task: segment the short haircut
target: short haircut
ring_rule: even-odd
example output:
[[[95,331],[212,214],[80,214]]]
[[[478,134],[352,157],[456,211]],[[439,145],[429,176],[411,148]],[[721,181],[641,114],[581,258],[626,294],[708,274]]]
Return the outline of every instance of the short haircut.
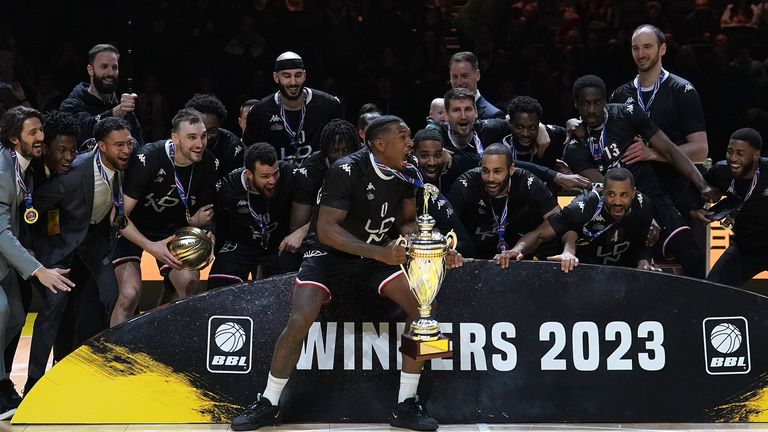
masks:
[[[120,54],[118,49],[114,46],[110,44],[98,44],[89,50],[88,55],[88,63],[93,66],[95,58],[100,52],[111,52],[115,54],[119,60]]]
[[[441,133],[437,129],[433,128],[427,128],[417,131],[413,139],[414,149],[418,147],[421,142],[430,140],[439,142],[443,146]]]
[[[392,115],[384,115],[373,120],[369,125],[366,131],[365,136],[365,140],[368,145],[370,145],[371,141],[379,137],[388,129],[390,125],[397,123],[404,123],[404,121],[399,117]]]
[[[508,105],[507,112],[511,118],[516,113],[536,114],[540,119],[543,115],[543,108],[537,100],[528,96],[519,96],[512,99]]]
[[[321,156],[327,156],[330,148],[338,143],[344,143],[345,147],[351,151],[355,151],[360,147],[357,132],[354,126],[350,123],[341,119],[333,119],[322,129],[319,142]]]
[[[501,155],[506,156],[507,164],[508,167],[514,163],[513,155],[512,151],[509,146],[501,143],[494,143],[484,149],[483,155]]]
[[[105,141],[107,137],[111,132],[121,130],[130,130],[129,126],[126,120],[118,117],[108,117],[98,121],[94,127],[94,138],[97,142],[101,141]]]
[[[275,148],[271,145],[265,142],[258,142],[249,146],[244,155],[244,162],[245,168],[253,171],[257,162],[266,165],[273,166],[277,161],[277,154]]]
[[[381,114],[379,107],[376,104],[372,103],[366,103],[361,106],[361,107],[359,111],[359,115],[362,116],[363,114],[370,113],[376,113]]]
[[[240,111],[247,107],[252,107],[260,101],[257,99],[249,99],[245,101],[240,105]]]
[[[214,95],[198,93],[186,102],[185,108],[192,108],[203,114],[211,114],[216,116],[220,123],[224,121],[227,115],[227,110],[223,103]]]
[[[44,120],[43,116],[39,111],[20,105],[6,111],[0,119],[0,142],[3,146],[10,147],[15,147],[11,140],[16,139],[21,140],[21,134],[23,130],[23,123],[28,119],[35,117],[39,119],[43,124]]]
[[[466,62],[470,64],[473,70],[478,70],[479,66],[478,60],[477,56],[473,53],[468,51],[462,51],[464,52],[459,52],[451,56],[448,64],[449,70],[453,63]]]
[[[642,24],[636,28],[632,33],[632,38],[639,32],[645,30],[649,30],[653,32],[657,39],[658,45],[659,47],[666,42],[666,38],[664,32],[657,27],[653,25],[649,24]]]
[[[44,114],[44,144],[49,145],[57,136],[69,136],[78,139],[81,131],[78,123],[72,114],[67,112],[53,110]]]
[[[607,93],[606,87],[604,81],[599,77],[595,75],[584,75],[576,80],[573,85],[572,93],[575,100],[578,98],[581,91],[586,88],[595,88],[601,91],[604,98],[606,97]]]
[[[604,181],[606,184],[608,180],[617,181],[623,182],[629,180],[630,184],[634,189],[635,185],[635,179],[632,173],[628,169],[621,167],[615,167],[617,168],[612,168],[607,171],[604,177]]]
[[[762,150],[762,139],[760,134],[757,130],[750,128],[741,128],[732,133],[730,137],[731,140],[738,140],[746,142],[753,148],[757,150]]]
[[[444,103],[446,110],[449,110],[452,100],[470,100],[474,106],[475,102],[475,97],[473,92],[468,89],[464,88],[452,88],[447,91],[444,96]]]
[[[370,112],[366,112],[361,114],[358,119],[357,126],[358,129],[364,129],[368,127],[375,119],[380,117],[383,115],[377,111],[372,111]]]
[[[181,124],[185,122],[189,123],[190,125],[194,124],[203,123],[203,117],[201,113],[195,109],[189,108],[185,108],[178,111],[175,115],[172,120],[172,131],[177,132]]]

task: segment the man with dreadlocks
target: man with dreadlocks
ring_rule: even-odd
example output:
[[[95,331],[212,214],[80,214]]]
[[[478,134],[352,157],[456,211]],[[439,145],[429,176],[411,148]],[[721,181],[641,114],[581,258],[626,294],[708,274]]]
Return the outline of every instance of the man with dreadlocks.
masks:
[[[256,277],[257,267],[261,264],[264,277],[295,271],[300,262],[294,249],[288,250],[284,247],[284,240],[288,234],[293,185],[293,169],[290,162],[277,160],[275,148],[266,143],[255,143],[246,150],[244,157],[245,166],[227,175],[217,183],[217,189],[214,214],[216,219],[218,250],[208,278],[208,289],[247,281],[249,273]]]
[[[306,243],[308,249],[296,279],[293,295],[291,316],[276,345],[265,390],[254,404],[232,420],[232,430],[249,430],[278,423],[280,396],[298,360],[304,340],[322,305],[332,300],[333,295],[344,295],[338,283],[341,278],[353,278],[360,288],[376,289],[380,295],[393,301],[405,311],[409,322],[418,316],[418,305],[399,266],[405,259],[405,248],[390,239],[388,232],[397,220],[403,235],[415,231],[416,207],[414,185],[422,185],[415,167],[406,161],[413,147],[409,127],[397,116],[385,115],[373,121],[366,132],[367,147],[337,161],[327,172],[318,211],[313,214]],[[439,424],[427,414],[416,394],[423,363],[403,355],[398,403],[389,420],[391,425],[419,430],[436,430]],[[461,265],[461,256],[451,250],[446,260],[448,267]]]

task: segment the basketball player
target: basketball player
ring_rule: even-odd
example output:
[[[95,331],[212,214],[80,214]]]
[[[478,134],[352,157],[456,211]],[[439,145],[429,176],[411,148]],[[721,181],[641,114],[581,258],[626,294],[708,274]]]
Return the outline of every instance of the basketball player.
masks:
[[[622,159],[624,152],[633,142],[636,135],[648,136],[651,146],[670,160],[672,165],[695,185],[705,199],[711,200],[715,195],[713,190],[704,180],[691,161],[657,127],[637,104],[605,104],[605,84],[598,76],[586,75],[576,80],[573,87],[576,108],[581,116],[581,120],[588,130],[588,137],[585,143],[573,139],[565,150],[565,161],[575,173],[581,174],[594,182],[602,182],[604,173],[611,167],[626,166],[634,175],[638,190],[649,197],[654,206],[654,213],[662,228],[662,251],[671,253],[681,264],[685,275],[696,277],[701,275],[700,268],[701,264],[688,246],[695,240],[685,222],[658,181],[650,165],[643,162],[626,165]]]
[[[292,160],[297,168],[311,153],[319,148],[319,137],[323,127],[332,119],[341,117],[341,105],[337,98],[321,91],[305,87],[306,72],[302,58],[295,53],[288,51],[277,57],[274,67],[273,78],[279,90],[273,94],[266,97],[253,106],[247,117],[243,140],[246,147],[256,142],[268,142],[276,148],[279,160]]]
[[[365,287],[378,290],[381,295],[392,300],[405,310],[409,321],[417,317],[417,304],[399,267],[405,258],[405,249],[389,239],[387,232],[398,220],[403,234],[415,231],[416,205],[412,183],[414,167],[406,161],[412,149],[410,130],[400,118],[387,115],[373,121],[365,134],[368,147],[339,160],[327,173],[318,212],[313,216],[307,242],[308,249],[296,279],[289,322],[277,342],[265,391],[259,395],[255,403],[233,419],[231,430],[248,430],[278,423],[280,396],[297,361],[302,347],[302,342],[324,303],[331,302],[334,295],[344,295],[335,288],[340,277],[352,277]],[[401,384],[397,404],[390,419],[390,425],[420,430],[436,430],[439,424],[428,415],[416,394],[423,362],[404,356],[402,360]],[[461,257],[452,250],[447,260],[448,266],[461,265]],[[378,227],[374,233],[369,227]]]
[[[736,131],[731,135],[727,149],[726,160],[718,162],[705,176],[708,182],[727,197],[722,202],[726,205],[724,214],[715,216],[711,210],[698,210],[696,216],[698,220],[707,223],[715,219],[723,219],[725,225],[731,224],[733,232],[732,242],[710,271],[707,280],[737,287],[741,287],[757,274],[768,269],[768,254],[765,246],[768,240],[768,223],[766,219],[768,212],[768,182],[764,173],[768,173],[768,159],[760,157],[763,144],[761,136],[755,129],[744,128]]]
[[[234,171],[218,182],[215,209],[217,238],[220,244],[208,278],[208,289],[247,281],[250,272],[256,278],[257,266],[261,265],[264,277],[295,271],[299,266],[299,259],[294,250],[283,250],[279,248],[288,234],[294,178],[293,169],[289,161],[278,161],[274,147],[266,143],[255,143],[245,151],[245,167]],[[300,243],[303,233],[293,243]]]
[[[555,198],[549,191],[544,183],[528,171],[515,167],[511,150],[505,145],[498,143],[486,147],[480,167],[466,172],[457,179],[448,196],[465,229],[469,232],[475,251],[474,258],[491,259],[499,253],[505,250],[523,234],[536,228],[547,217],[560,209]]]
[[[140,265],[142,251],[146,251],[156,258],[161,274],[172,283],[177,298],[183,298],[198,292],[199,271],[195,270],[184,270],[181,263],[169,250],[167,245],[176,230],[185,226],[206,227],[212,222],[214,213],[213,207],[217,169],[215,156],[206,149],[207,139],[202,114],[195,110],[186,108],[177,112],[172,121],[172,133],[170,139],[145,145],[131,156],[124,181],[125,211],[131,222],[122,230],[113,263],[118,282],[119,292],[118,300],[112,315],[111,324],[115,325],[132,317],[135,312],[141,290],[141,272]]]
[[[212,152],[218,161],[218,178],[222,178],[233,171],[243,167],[243,161],[244,147],[239,137],[223,127],[227,114],[226,106],[216,97],[208,94],[197,94],[185,103],[185,107],[197,110],[202,114],[205,123],[207,140],[206,149]]]
[[[563,253],[547,259],[561,262],[561,269],[565,272],[569,272],[581,262],[592,264],[625,266],[648,270],[660,270],[652,264],[652,253],[646,242],[653,218],[652,206],[648,199],[636,191],[633,174],[624,168],[612,168],[605,174],[605,185],[596,185],[592,190],[584,192],[559,212],[551,215],[535,230],[523,236],[513,248],[498,255],[494,258],[505,269],[509,260],[521,260],[524,254],[536,249],[541,242],[556,238],[562,238],[564,245]]]

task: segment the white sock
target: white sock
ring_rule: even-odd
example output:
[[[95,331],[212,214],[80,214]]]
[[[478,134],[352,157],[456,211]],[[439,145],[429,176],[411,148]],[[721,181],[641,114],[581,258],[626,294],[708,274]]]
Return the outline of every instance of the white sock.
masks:
[[[418,385],[420,377],[420,373],[416,374],[401,372],[400,383],[398,398],[398,403],[402,402],[409,398],[415,397],[417,393]]]
[[[274,377],[270,372],[268,376],[267,384],[262,396],[271,402],[275,406],[279,405],[279,400],[282,392],[288,381],[288,378],[282,379]]]

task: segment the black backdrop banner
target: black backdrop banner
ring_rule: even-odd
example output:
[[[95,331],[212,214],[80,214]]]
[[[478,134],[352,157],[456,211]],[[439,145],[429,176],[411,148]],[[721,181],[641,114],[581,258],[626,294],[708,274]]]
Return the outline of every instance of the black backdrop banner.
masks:
[[[420,382],[420,393],[431,412],[442,423],[481,422],[737,422],[768,421],[768,345],[768,299],[746,291],[678,276],[619,268],[584,265],[565,275],[556,263],[522,262],[503,270],[490,261],[468,261],[463,268],[449,271],[437,300],[437,318],[453,342],[454,358],[430,360]],[[13,423],[189,423],[226,422],[264,388],[275,341],[287,321],[294,275],[285,276],[223,288],[165,306],[102,333],[52,368],[23,401]],[[371,290],[351,283],[344,285],[311,328],[296,371],[283,394],[282,411],[286,422],[383,422],[396,401],[401,356],[397,352],[404,316],[397,307]]]

